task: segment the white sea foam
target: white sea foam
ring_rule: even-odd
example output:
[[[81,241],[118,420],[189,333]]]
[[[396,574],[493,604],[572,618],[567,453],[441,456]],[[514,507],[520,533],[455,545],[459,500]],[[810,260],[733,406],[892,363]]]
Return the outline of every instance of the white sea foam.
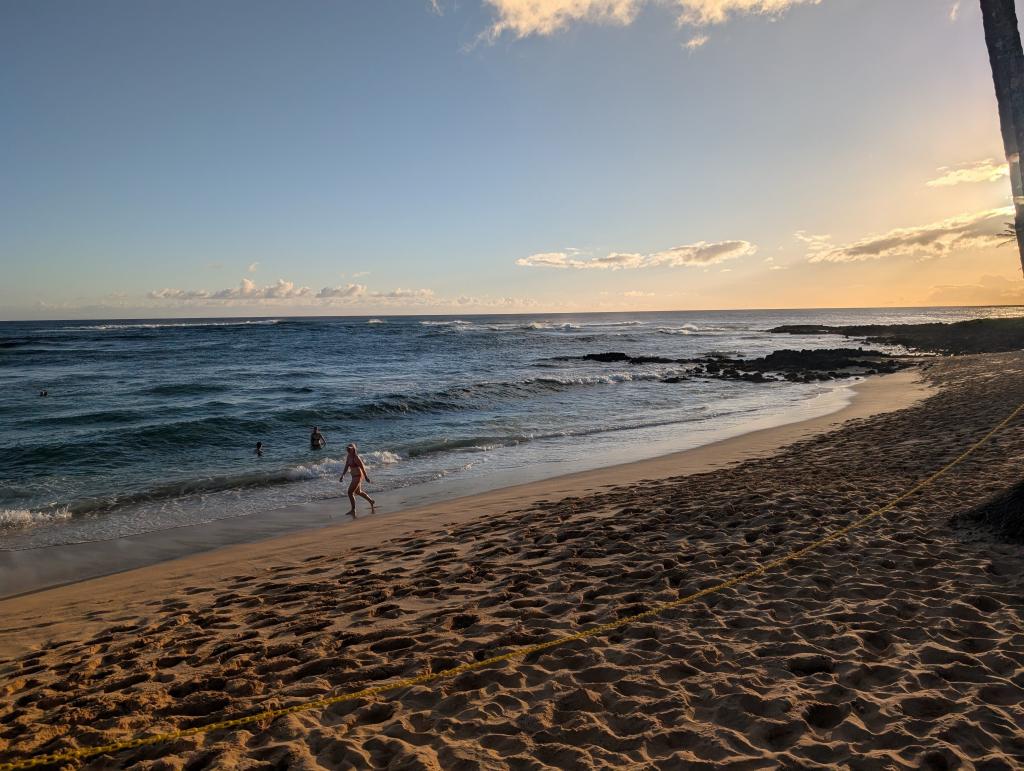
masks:
[[[583,327],[577,324],[568,323],[556,324],[545,322],[532,322],[521,328],[531,330],[558,331],[580,331]]]
[[[320,462],[300,465],[287,469],[283,475],[290,481],[297,481],[321,479],[340,475],[345,468],[345,461],[332,458],[326,458]],[[386,450],[369,452],[363,455],[366,462],[370,467],[395,464],[402,460],[401,456],[396,453]]]
[[[672,377],[684,375],[686,370],[671,369],[654,372],[621,372],[575,377],[559,377],[539,378],[524,382],[524,385],[537,384],[584,385],[617,384],[621,383],[658,381],[667,377]]]
[[[402,460],[401,456],[396,453],[385,450],[380,451],[374,451],[366,454],[365,457],[372,465],[389,465],[400,462]]]
[[[367,320],[367,324],[385,324],[386,322],[380,319],[374,318]]]
[[[317,463],[304,464],[293,467],[289,469],[285,472],[285,476],[288,480],[295,481],[318,479],[340,474],[344,468],[344,460],[340,460],[327,458]]]
[[[688,336],[702,332],[701,328],[696,325],[687,323],[682,325],[679,327],[662,327],[657,330],[660,334]]]
[[[62,509],[46,512],[21,509],[1,509],[0,514],[0,529],[9,529],[29,527],[71,519],[71,513],[66,509]]]
[[[590,330],[611,329],[637,326],[646,323],[638,321],[608,322],[559,322],[535,320],[525,323],[496,323],[488,325],[486,329],[493,332],[542,331],[553,331],[574,332]]]
[[[112,331],[138,329],[183,328],[217,327],[234,326],[251,326],[274,325],[280,323],[282,319],[266,319],[260,320],[222,321],[212,322],[179,322],[157,323],[124,323],[80,326],[69,328],[74,330],[97,331]]]

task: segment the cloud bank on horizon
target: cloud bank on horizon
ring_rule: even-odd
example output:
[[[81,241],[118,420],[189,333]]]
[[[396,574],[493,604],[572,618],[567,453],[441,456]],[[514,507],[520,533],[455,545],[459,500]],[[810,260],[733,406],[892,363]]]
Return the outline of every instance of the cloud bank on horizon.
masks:
[[[674,11],[680,24],[700,27],[727,22],[734,15],[742,14],[779,15],[795,5],[818,5],[822,0],[485,0],[495,11],[497,16],[488,33],[493,39],[508,33],[519,39],[533,35],[550,35],[576,22],[628,25],[632,23],[643,8],[650,5],[662,6]],[[699,43],[694,48],[708,41],[704,36]]]
[[[161,307],[236,307],[291,304],[306,306],[319,306],[349,305],[355,307],[401,307],[407,305],[421,307],[476,307],[486,309],[502,308],[506,309],[529,308],[536,304],[533,300],[510,296],[499,297],[462,295],[454,297],[440,297],[430,288],[397,288],[386,291],[371,291],[366,285],[355,283],[323,288],[317,291],[307,286],[298,286],[294,282],[280,279],[263,287],[244,277],[237,286],[216,290],[165,288],[149,291],[145,298]]]
[[[600,257],[583,257],[579,250],[573,249],[558,252],[538,253],[516,260],[516,265],[523,267],[594,270],[618,270],[663,267],[704,267],[754,254],[757,250],[756,245],[744,240],[733,240],[712,243],[701,241],[694,244],[680,246],[651,254],[625,253],[614,252]]]

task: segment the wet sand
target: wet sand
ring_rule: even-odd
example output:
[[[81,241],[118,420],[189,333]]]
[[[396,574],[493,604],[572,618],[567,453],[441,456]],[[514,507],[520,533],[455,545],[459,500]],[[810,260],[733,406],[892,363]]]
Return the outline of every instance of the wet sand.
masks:
[[[0,758],[98,743],[158,727],[167,729],[453,666],[638,612],[783,555],[883,504],[953,458],[1024,400],[1024,353],[941,359],[921,373],[932,388],[925,399],[906,374],[870,381],[848,412],[679,454],[372,519],[217,551],[1,602],[2,686],[8,708],[0,714]],[[950,528],[949,517],[1020,479],[1024,447],[1024,422],[1016,421],[952,473],[886,517],[784,570],[584,643],[574,643],[454,679],[201,737],[192,737],[91,762],[92,768],[584,768],[1017,768],[1024,754],[1024,549]]]

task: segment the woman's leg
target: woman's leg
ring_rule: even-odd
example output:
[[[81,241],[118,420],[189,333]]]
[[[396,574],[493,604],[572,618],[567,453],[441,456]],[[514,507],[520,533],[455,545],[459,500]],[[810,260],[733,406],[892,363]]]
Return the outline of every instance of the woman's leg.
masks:
[[[356,506],[354,494],[359,490],[359,481],[353,480],[348,488],[347,495],[350,502],[350,509],[348,513],[352,518],[356,516],[355,506]]]
[[[375,502],[373,498],[372,498],[362,490],[362,479],[361,477],[355,485],[354,494],[358,495],[370,503],[372,508],[375,506]]]

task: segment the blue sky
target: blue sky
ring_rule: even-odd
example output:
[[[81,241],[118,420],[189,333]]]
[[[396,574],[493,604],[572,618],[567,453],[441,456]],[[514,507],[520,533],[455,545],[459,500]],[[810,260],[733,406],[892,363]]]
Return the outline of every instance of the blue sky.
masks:
[[[996,239],[1010,201],[978,4],[928,0],[481,0],[306,1],[0,0],[0,195],[0,312],[4,318],[593,310],[906,305],[1024,301],[1017,256]]]

